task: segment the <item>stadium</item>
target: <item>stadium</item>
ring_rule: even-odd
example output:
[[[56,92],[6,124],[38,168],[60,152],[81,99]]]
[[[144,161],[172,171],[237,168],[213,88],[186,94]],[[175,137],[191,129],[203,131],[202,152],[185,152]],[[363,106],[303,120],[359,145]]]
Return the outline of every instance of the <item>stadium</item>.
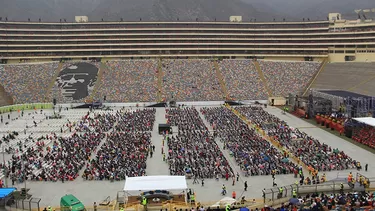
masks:
[[[338,13],[330,13],[325,21],[312,21],[308,19],[298,22],[276,21],[272,22],[242,21],[242,16],[231,16],[230,21],[194,22],[147,22],[143,21],[91,22],[84,16],[76,16],[76,22],[16,22],[0,19],[0,131],[3,160],[1,167],[0,206],[12,210],[195,210],[273,209],[269,208],[318,210],[340,208],[353,208],[373,209],[375,169],[371,160],[375,160],[375,22],[369,19],[346,20]]]

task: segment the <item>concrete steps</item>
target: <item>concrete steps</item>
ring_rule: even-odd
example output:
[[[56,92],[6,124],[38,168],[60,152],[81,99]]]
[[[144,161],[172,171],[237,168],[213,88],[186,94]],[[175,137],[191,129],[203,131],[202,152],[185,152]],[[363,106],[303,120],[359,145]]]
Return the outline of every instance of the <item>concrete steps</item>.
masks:
[[[2,85],[0,85],[0,106],[5,106],[14,104],[13,103],[13,98],[7,93]]]
[[[158,61],[158,71],[157,78],[158,76],[157,87],[158,87],[157,94],[157,100],[158,102],[162,102],[163,100],[163,90],[162,92],[163,86],[163,75],[162,66],[162,62],[161,57]]]
[[[325,58],[323,62],[322,62],[318,72],[314,75],[308,84],[308,85],[305,89],[302,96],[304,96],[308,95],[308,92],[313,84],[314,84],[315,81],[318,77],[320,73],[324,70],[327,63],[328,63],[328,59],[326,57],[326,60]]]
[[[273,96],[273,94],[271,90],[269,89],[267,81],[264,75],[262,70],[261,69],[259,64],[258,61],[253,61],[254,64],[258,73],[259,77],[263,84],[266,90],[269,97]]]
[[[224,78],[220,71],[219,66],[217,61],[215,61],[217,60],[213,61],[213,63],[216,73],[218,80],[220,84],[221,89],[223,94],[223,98],[225,99],[229,99],[228,91],[225,83]]]

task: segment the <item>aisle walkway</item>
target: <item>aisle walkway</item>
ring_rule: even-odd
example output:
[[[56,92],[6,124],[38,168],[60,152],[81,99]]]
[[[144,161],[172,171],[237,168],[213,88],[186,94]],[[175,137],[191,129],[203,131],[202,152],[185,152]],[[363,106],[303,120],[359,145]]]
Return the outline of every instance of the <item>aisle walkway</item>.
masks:
[[[148,157],[147,162],[147,170],[146,168],[147,175],[169,175],[169,173],[168,166],[166,162],[163,162],[163,157],[161,153],[162,144],[162,140],[163,136],[159,135],[158,132],[158,125],[161,124],[165,124],[167,121],[165,117],[166,111],[165,113],[165,108],[156,108],[156,119],[152,133],[151,141],[152,143],[155,147],[155,151],[152,158]],[[167,148],[166,144],[165,142],[164,151],[164,153]]]
[[[339,150],[342,150],[351,157],[356,160],[360,161],[363,167],[367,162],[369,165],[368,172],[361,171],[360,173],[364,174],[366,176],[371,177],[375,177],[375,171],[374,164],[371,163],[371,161],[375,160],[375,154],[372,153],[344,140],[337,136],[323,130],[315,125],[309,123],[305,121],[290,114],[284,115],[282,114],[280,109],[273,107],[269,107],[264,110],[276,116],[282,120],[287,122],[290,126],[296,128],[300,128],[300,130],[317,139],[322,143],[325,143],[333,148],[339,148]],[[336,171],[326,173],[327,175],[327,179],[333,179],[337,177],[338,173],[346,176],[349,171],[356,172],[356,170],[351,170],[338,172]]]

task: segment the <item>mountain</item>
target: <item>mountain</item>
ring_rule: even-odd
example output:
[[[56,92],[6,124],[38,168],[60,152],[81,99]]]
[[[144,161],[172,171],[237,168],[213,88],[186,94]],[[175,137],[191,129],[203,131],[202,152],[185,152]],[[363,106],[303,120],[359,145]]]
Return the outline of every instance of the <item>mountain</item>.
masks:
[[[3,0],[0,9],[0,17],[6,17],[10,20],[25,21],[29,18],[33,21],[38,21],[39,18],[47,22],[65,19],[70,22],[74,20],[74,16],[88,16],[90,21],[101,21],[102,17],[105,21],[118,21],[122,18],[126,21],[139,21],[140,18],[145,21],[174,21],[178,19],[181,21],[195,21],[197,17],[201,21],[216,20],[221,21],[225,21],[229,20],[229,16],[236,15],[243,16],[243,20],[248,20],[256,18],[259,21],[268,21],[274,18],[281,21],[284,17],[288,20],[300,20],[303,18],[317,19],[324,20],[329,12],[339,12],[343,14],[345,18],[356,18],[355,9],[369,9],[375,6],[372,0],[280,0]]]
[[[75,16],[88,16],[90,21],[100,21],[102,18],[107,21],[111,20],[116,21],[122,18],[127,21],[138,21],[141,17],[142,20],[163,21],[173,21],[178,19],[182,21],[195,21],[197,17],[201,21],[210,20],[227,21],[231,15],[236,15],[243,16],[244,20],[249,20],[252,18],[256,18],[260,20],[271,17],[266,12],[256,10],[252,5],[239,0],[4,0],[3,6],[0,9],[0,16],[4,17],[8,17],[8,20],[22,20],[26,21],[30,17],[32,21],[36,21],[40,18],[44,21],[59,21],[59,19],[65,19],[68,21],[73,21]]]

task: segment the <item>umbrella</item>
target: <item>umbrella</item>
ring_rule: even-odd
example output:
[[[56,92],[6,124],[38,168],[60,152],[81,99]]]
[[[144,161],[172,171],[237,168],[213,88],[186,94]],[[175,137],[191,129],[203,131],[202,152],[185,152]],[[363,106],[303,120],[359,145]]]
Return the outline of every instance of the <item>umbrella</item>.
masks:
[[[285,163],[289,162],[288,158],[285,158],[281,160],[284,164]]]
[[[299,200],[296,198],[291,198],[289,201],[290,203],[295,205],[298,204],[299,204]]]
[[[239,211],[248,211],[250,210],[246,207],[241,207]]]

